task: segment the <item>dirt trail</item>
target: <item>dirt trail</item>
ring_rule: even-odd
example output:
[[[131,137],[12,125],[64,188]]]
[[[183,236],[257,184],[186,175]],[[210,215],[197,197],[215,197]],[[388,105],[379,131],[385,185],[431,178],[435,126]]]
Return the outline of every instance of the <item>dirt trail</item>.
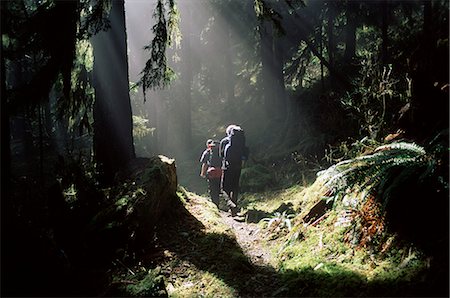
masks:
[[[265,245],[265,232],[257,224],[243,222],[236,218],[231,217],[228,212],[218,211],[208,199],[194,194],[190,194],[185,206],[189,214],[180,217],[181,221],[178,226],[170,225],[171,230],[166,230],[161,236],[161,243],[165,261],[160,264],[163,273],[166,277],[169,295],[180,296],[211,296],[234,297],[272,297],[282,285],[279,274],[272,264],[270,247]]]
[[[253,264],[261,266],[272,266],[271,261],[271,254],[268,247],[264,246],[262,239],[263,233],[258,225],[253,223],[248,223],[238,220],[230,216],[230,213],[222,211],[219,211],[221,217],[224,223],[225,223],[231,228],[235,235],[237,241],[243,250],[249,258]]]

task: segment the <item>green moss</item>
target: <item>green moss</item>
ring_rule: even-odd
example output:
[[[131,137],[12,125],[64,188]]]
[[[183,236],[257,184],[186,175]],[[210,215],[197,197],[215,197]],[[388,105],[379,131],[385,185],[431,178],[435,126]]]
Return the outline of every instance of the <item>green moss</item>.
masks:
[[[379,237],[378,241],[363,247],[359,242],[353,244],[346,238],[354,226],[346,226],[336,225],[342,213],[348,206],[339,201],[326,211],[323,219],[313,226],[305,223],[302,219],[318,201],[322,200],[324,195],[323,181],[319,180],[306,189],[292,188],[284,192],[272,193],[269,198],[265,198],[264,203],[276,201],[291,201],[299,215],[293,220],[294,224],[292,231],[272,244],[275,253],[278,270],[285,280],[286,286],[278,292],[281,296],[366,296],[401,295],[414,292],[417,283],[426,290],[429,286],[422,285],[429,275],[426,258],[418,248],[397,241],[395,236],[385,231],[383,237]],[[258,206],[257,195],[246,197],[249,206]],[[365,195],[360,193],[350,193],[346,195],[358,197]]]
[[[153,297],[157,296],[159,297],[167,295],[164,286],[163,276],[156,276],[150,272],[146,277],[134,285],[128,285],[126,289],[126,293],[134,297]]]
[[[186,189],[184,187],[180,186],[178,186],[176,193],[176,194],[179,199],[183,204],[184,205],[186,204],[188,199],[188,195]]]
[[[117,285],[116,289],[111,293],[115,296],[138,297],[168,297],[167,292],[165,288],[164,279],[160,272],[160,268],[156,268],[156,269],[145,271],[140,272],[133,275],[117,276],[113,279],[117,280],[113,283]]]

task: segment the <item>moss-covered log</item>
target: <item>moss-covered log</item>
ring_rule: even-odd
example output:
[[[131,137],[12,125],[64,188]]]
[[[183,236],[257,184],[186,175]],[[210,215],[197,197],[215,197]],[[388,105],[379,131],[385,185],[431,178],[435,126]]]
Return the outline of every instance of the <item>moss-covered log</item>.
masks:
[[[149,158],[141,158],[133,160],[128,166],[126,170],[117,176],[118,186],[110,190],[108,203],[91,221],[88,230],[89,245],[101,250],[103,256],[109,252],[113,253],[117,250],[124,251],[128,248],[136,249],[143,248],[150,244],[153,238],[153,231],[163,216],[180,204],[176,194],[177,186],[177,179],[175,161],[162,155]]]

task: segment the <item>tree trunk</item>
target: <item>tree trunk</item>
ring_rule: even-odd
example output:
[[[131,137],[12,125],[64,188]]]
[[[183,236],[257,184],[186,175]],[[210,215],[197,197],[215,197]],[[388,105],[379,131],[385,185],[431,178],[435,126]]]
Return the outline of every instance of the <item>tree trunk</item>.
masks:
[[[335,77],[337,79],[342,83],[343,87],[347,88],[351,87],[351,85],[346,77],[339,71],[335,68],[327,61],[325,59],[319,52],[312,42],[307,38],[303,39],[311,51],[323,64],[327,68],[331,75]]]
[[[180,115],[182,115],[181,120],[182,120],[181,127],[181,135],[182,145],[181,143],[182,152],[188,152],[192,144],[192,127],[191,112],[192,92],[193,74],[192,65],[191,32],[190,24],[192,23],[192,10],[191,5],[188,4],[184,6],[186,13],[185,20],[182,27],[186,30],[183,33],[184,38],[182,44],[184,60],[182,67],[181,79],[183,86],[183,92]]]
[[[225,31],[224,37],[225,47],[225,63],[224,61],[226,84],[226,95],[228,103],[230,107],[234,112],[236,107],[234,90],[235,86],[235,76],[233,67],[232,54],[233,50],[232,49],[232,31],[228,22]]]
[[[92,42],[94,50],[94,83],[95,91],[94,118],[94,152],[103,183],[109,183],[113,181],[115,173],[124,167],[135,155],[132,132],[133,126],[129,90],[127,53],[124,0],[112,1],[112,7],[110,15],[111,28],[105,32],[100,32],[93,37]]]
[[[262,21],[260,33],[260,44],[262,67],[262,80],[263,102],[267,115],[271,118],[277,119],[283,116],[281,112],[283,104],[284,85],[283,66],[283,62],[281,50],[274,41],[274,29],[273,24],[269,21]]]
[[[387,32],[388,26],[388,5],[387,0],[383,0],[381,5],[382,13],[382,25],[381,23],[382,29],[381,27],[382,35],[382,48],[381,59],[383,64],[387,64],[388,62],[388,53],[387,49],[388,41],[388,36]]]
[[[332,2],[328,2],[328,20],[327,29],[328,43],[327,47],[328,55],[328,59],[329,65],[334,66],[334,53],[335,49],[334,32],[334,25],[335,13],[334,9],[333,4]]]
[[[275,103],[276,109],[279,114],[278,116],[282,119],[286,119],[287,102],[286,97],[284,77],[283,66],[284,68],[284,55],[282,47],[282,41],[280,40],[274,41],[274,45],[273,47],[274,51],[273,58],[274,60],[273,65],[274,85]]]
[[[157,133],[158,142],[157,140],[159,150],[156,152],[159,154],[170,155],[168,153],[169,147],[168,140],[169,124],[170,112],[168,107],[167,102],[170,97],[169,91],[166,89],[162,89],[158,94],[156,98],[156,104],[157,122],[157,126],[158,135]]]
[[[356,30],[357,26],[356,21],[357,14],[356,7],[357,9],[356,4],[349,2],[348,7],[346,13],[347,24],[346,29],[345,42],[346,44],[344,56],[345,61],[350,62],[355,55],[356,47]]]
[[[263,104],[265,107],[269,107],[273,106],[273,100],[274,98],[271,89],[267,87],[271,86],[272,80],[271,74],[273,53],[273,49],[272,47],[273,43],[272,28],[271,24],[263,20],[261,25],[260,34],[261,41],[260,46],[262,66],[262,78]],[[266,111],[270,110],[266,108]]]
[[[1,189],[2,197],[7,197],[2,195],[5,194],[6,186],[11,176],[11,151],[10,142],[11,144],[10,122],[8,104],[8,96],[6,90],[6,69],[5,60],[4,55],[1,59],[1,76],[2,84],[1,88],[2,92],[1,103],[1,141],[2,145],[1,152],[1,181],[3,185]]]
[[[158,123],[158,103],[160,94],[157,92],[152,92],[149,101],[149,124],[151,128],[155,128],[155,129],[152,134],[151,139],[151,148],[150,152],[154,154],[159,151],[159,147],[158,136],[159,132]]]
[[[424,45],[428,48],[430,48],[432,37],[432,1],[427,0],[429,1],[423,1],[423,7],[424,5],[423,12],[423,25]]]

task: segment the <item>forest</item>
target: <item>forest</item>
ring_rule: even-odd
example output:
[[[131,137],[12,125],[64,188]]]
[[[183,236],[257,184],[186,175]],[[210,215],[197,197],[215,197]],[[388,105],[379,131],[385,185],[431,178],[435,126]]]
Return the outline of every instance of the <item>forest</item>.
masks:
[[[445,0],[1,0],[1,296],[151,297],[449,297],[449,2]],[[228,134],[230,125],[239,125],[245,133],[246,157],[238,176],[237,215],[230,211],[224,186],[217,204],[213,201],[209,178],[202,177],[201,157],[208,139],[220,141]]]

